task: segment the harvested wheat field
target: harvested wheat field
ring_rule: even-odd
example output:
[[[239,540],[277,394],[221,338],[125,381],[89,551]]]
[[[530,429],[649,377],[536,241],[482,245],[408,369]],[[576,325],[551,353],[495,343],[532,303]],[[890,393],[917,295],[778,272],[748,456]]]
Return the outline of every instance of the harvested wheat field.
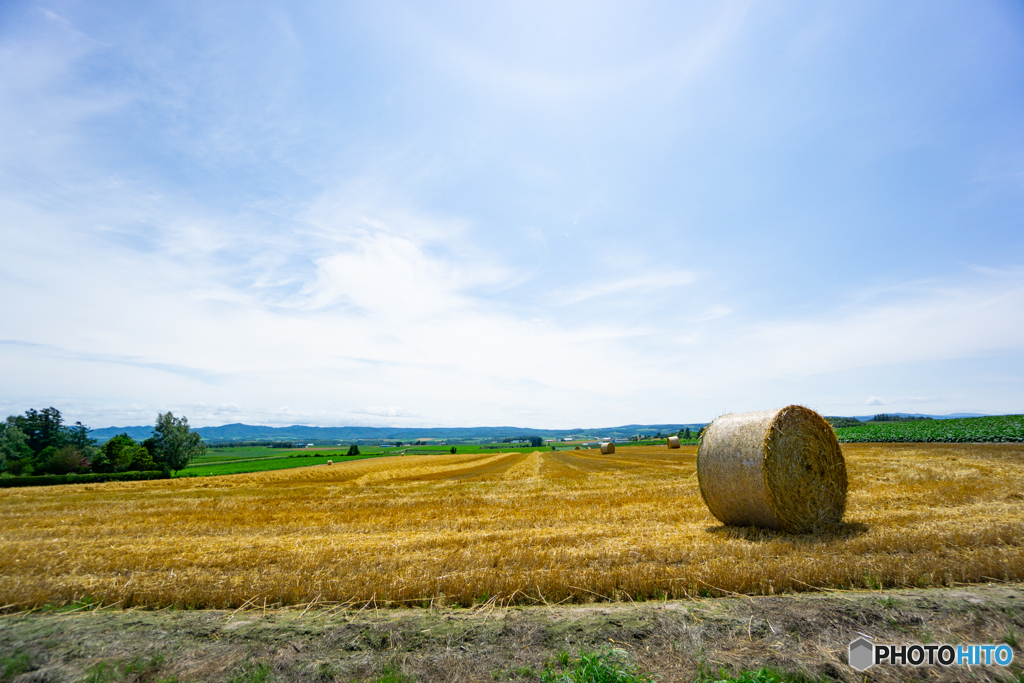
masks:
[[[695,469],[696,448],[626,447],[606,456],[595,450],[388,458],[249,475],[25,489],[0,489],[0,604],[12,609],[84,600],[126,606],[238,607],[248,605],[449,605],[580,602],[730,594],[769,594],[821,587],[927,586],[1024,578],[1024,444],[874,445],[844,445],[850,491],[843,525],[826,534],[807,535],[720,526],[701,501]]]

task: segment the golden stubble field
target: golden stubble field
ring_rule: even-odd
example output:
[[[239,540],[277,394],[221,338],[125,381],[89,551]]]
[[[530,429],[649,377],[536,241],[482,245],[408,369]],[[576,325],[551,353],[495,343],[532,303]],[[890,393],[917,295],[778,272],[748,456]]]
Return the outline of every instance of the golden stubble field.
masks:
[[[606,457],[591,451],[399,457],[246,475],[142,482],[0,490],[0,605],[12,609],[84,601],[131,606],[239,607],[245,605],[404,605],[544,603],[667,598],[734,593],[767,594],[818,588],[917,586],[1024,579],[1024,444],[872,445],[844,445],[851,490],[843,526],[828,534],[797,536],[748,528],[722,528],[701,502],[695,471],[696,448],[628,447]]]

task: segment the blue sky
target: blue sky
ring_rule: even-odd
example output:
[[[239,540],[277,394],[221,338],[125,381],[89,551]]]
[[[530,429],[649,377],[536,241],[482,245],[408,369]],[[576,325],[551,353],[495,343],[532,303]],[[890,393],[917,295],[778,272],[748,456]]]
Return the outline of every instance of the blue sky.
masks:
[[[1017,2],[421,3],[13,2],[0,4],[0,408],[11,414],[52,405],[93,427],[151,423],[158,411],[174,410],[198,426],[225,423],[428,426],[513,425],[556,428],[710,420],[720,414],[800,403],[831,415],[1024,411],[1024,10]]]

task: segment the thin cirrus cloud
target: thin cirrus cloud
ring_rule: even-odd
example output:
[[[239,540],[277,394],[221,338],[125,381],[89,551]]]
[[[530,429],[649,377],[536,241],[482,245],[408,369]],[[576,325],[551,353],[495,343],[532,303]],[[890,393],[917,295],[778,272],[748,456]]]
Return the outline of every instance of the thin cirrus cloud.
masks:
[[[932,281],[860,292],[844,304],[800,318],[733,322],[725,339],[715,338],[723,355],[734,355],[733,372],[770,376],[807,375],[893,363],[949,360],[993,354],[1020,353],[1024,347],[1024,270],[1000,271],[975,270],[972,277],[957,282]]]
[[[691,284],[697,280],[697,275],[689,272],[659,273],[626,277],[615,277],[608,282],[600,282],[552,293],[552,303],[557,306],[567,306],[600,297],[625,293],[636,296],[640,296],[660,290],[670,289]]]
[[[891,412],[1011,412],[1020,410],[1024,371],[1024,238],[1020,232],[1024,38],[1022,12],[999,2],[957,7],[862,5],[783,7],[741,3],[683,8],[653,2],[628,11],[611,3],[576,9],[541,4],[338,7],[316,3],[260,7],[147,5],[122,10],[72,2],[44,9],[22,2],[0,8],[0,62],[16,66],[0,73],[0,286],[0,403],[12,413],[52,403],[106,427],[173,407],[195,423],[587,426],[707,420],[722,411],[801,402],[835,414],[859,414],[870,396]]]

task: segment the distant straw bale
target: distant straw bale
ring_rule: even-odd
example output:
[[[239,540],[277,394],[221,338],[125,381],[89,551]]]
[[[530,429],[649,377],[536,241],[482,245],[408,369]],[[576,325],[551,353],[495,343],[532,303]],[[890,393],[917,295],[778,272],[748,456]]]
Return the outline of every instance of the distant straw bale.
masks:
[[[669,436],[666,440],[667,447],[671,449],[680,448],[680,441],[678,436]]]
[[[600,450],[602,454],[609,454],[615,452],[615,448],[614,443],[610,442],[603,442],[600,446]]]
[[[815,411],[795,404],[781,409],[721,416],[708,426],[701,439],[698,451],[697,472],[701,494],[712,514],[725,525],[744,526],[751,525],[798,533],[817,530],[840,522],[845,510],[847,483],[845,462],[834,432],[829,424]]]
[[[580,447],[578,446],[576,446],[574,450],[580,450]]]

